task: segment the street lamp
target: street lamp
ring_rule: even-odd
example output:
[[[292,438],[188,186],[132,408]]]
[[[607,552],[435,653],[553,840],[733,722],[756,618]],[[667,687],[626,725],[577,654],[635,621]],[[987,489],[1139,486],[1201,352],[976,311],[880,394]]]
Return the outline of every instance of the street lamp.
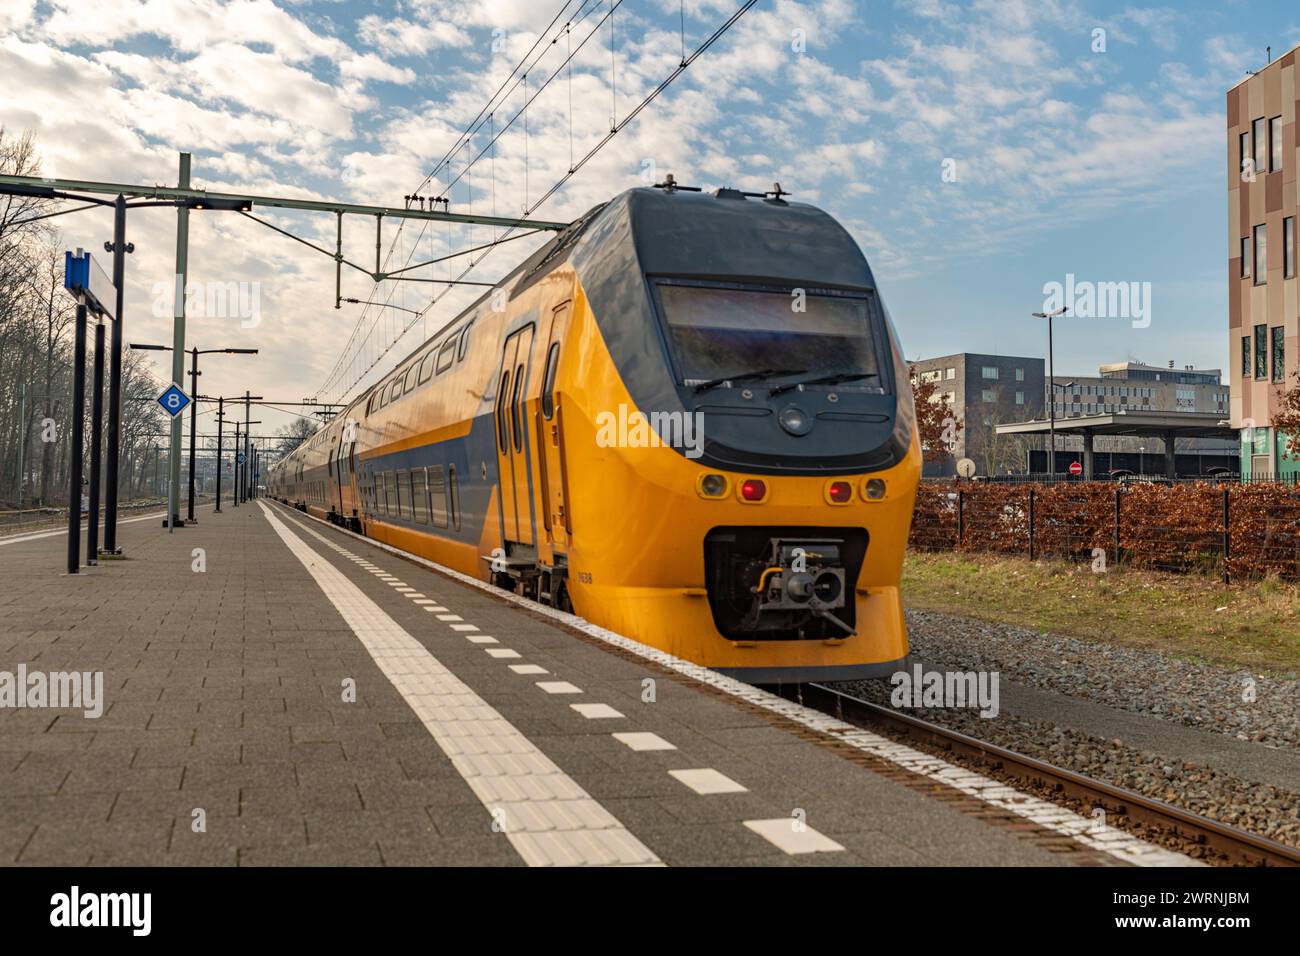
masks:
[[[198,369],[198,356],[202,354],[238,354],[253,355],[258,354],[258,349],[245,349],[229,348],[200,350],[196,347],[190,350],[192,358],[192,366],[189,373],[192,379],[191,387],[192,397],[191,410],[187,523],[195,523],[195,475],[196,461],[197,407],[199,399],[197,379],[201,373]],[[161,345],[132,343],[129,348],[136,350],[171,351],[174,347]],[[173,515],[173,523],[179,523]]]
[[[1068,308],[1064,306],[1052,312],[1033,312],[1032,316],[1038,318],[1046,318],[1048,325],[1049,339],[1048,360],[1049,368],[1048,372],[1049,436],[1050,451],[1048,456],[1049,470],[1049,480],[1053,480],[1056,472],[1055,459],[1055,402],[1052,319],[1068,313]]]

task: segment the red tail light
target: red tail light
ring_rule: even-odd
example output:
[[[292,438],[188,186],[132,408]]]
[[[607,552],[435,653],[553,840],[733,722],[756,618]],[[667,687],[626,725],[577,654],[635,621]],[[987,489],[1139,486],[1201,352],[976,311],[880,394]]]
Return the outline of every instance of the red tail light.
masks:
[[[741,483],[740,489],[740,493],[743,500],[753,502],[762,501],[766,495],[766,485],[762,480],[754,479],[747,479]]]
[[[827,487],[827,497],[830,502],[838,504],[849,502],[853,497],[853,489],[851,484],[846,481],[831,481]]]

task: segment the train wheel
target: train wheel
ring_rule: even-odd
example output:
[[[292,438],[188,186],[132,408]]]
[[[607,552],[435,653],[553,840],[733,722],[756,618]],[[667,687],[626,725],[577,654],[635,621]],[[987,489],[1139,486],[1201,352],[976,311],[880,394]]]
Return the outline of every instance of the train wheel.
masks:
[[[555,589],[553,597],[553,606],[559,610],[568,613],[573,613],[573,606],[570,599],[566,585],[562,580]]]

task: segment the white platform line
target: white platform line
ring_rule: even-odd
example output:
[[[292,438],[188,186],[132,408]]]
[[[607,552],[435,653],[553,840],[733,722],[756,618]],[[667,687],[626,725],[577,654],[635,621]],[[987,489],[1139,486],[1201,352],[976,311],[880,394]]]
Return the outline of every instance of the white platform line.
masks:
[[[962,785],[945,778],[944,773],[967,773],[953,764],[821,713],[588,622],[582,618],[498,589],[462,572],[340,528],[332,528],[336,533],[353,536],[373,547],[421,565],[474,588],[499,601],[510,603],[552,620],[752,704],[923,776],[951,786],[1003,811],[1010,812],[1097,851],[1104,852],[1135,866],[1198,866],[1205,865],[1185,855],[1159,847],[1092,818],[1065,811],[1069,816],[1061,818],[1063,807],[975,773]]]
[[[660,863],[658,857],[512,725],[449,670],[329,561],[324,560],[259,501],[268,522],[311,576],[412,709],[528,865],[651,865]],[[341,549],[305,526],[303,530],[337,551]]]

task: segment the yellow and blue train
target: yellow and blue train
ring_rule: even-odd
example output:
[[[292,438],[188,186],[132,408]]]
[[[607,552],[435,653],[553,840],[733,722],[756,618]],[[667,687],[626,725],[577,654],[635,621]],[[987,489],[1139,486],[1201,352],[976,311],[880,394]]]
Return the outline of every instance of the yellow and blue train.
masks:
[[[912,393],[898,340],[865,257],[845,229],[824,211],[771,194],[687,191],[672,187],[631,189],[574,222],[273,468],[268,475],[270,495],[362,534],[576,614],[596,624],[689,660],[756,683],[881,677],[896,670],[909,649],[898,583],[922,461]]]

